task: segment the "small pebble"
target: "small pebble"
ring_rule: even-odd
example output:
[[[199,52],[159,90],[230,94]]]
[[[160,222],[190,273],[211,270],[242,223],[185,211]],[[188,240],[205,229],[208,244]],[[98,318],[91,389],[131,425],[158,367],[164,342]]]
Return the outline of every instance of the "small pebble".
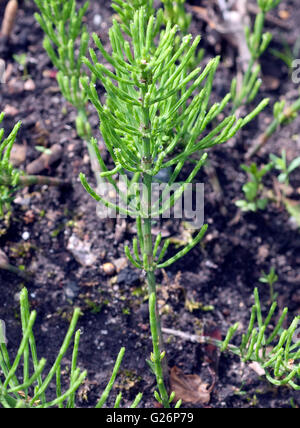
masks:
[[[82,266],[89,267],[94,265],[96,261],[97,257],[91,250],[91,246],[88,242],[80,240],[76,235],[72,235],[69,239],[68,243],[67,248],[72,254],[78,263],[82,265]]]
[[[34,91],[36,87],[36,86],[33,80],[31,79],[27,80],[24,84],[24,90],[27,91]]]
[[[29,232],[25,231],[24,233],[23,231],[22,238],[25,242],[26,241],[30,238],[30,236]]]
[[[102,265],[102,269],[106,275],[112,276],[115,272],[115,267],[112,263],[108,262],[109,263],[106,263]]]
[[[100,26],[100,25],[102,22],[102,16],[100,14],[96,14],[93,19],[93,24],[96,26]]]

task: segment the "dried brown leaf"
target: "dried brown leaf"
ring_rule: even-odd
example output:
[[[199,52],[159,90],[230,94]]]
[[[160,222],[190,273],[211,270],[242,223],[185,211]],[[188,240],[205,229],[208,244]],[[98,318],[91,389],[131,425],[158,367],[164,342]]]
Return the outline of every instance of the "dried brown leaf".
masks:
[[[210,400],[211,389],[206,383],[202,382],[201,378],[195,374],[184,374],[182,370],[175,366],[171,369],[170,376],[170,382],[171,390],[175,392],[175,401],[181,400],[186,403],[199,404],[208,404]]]

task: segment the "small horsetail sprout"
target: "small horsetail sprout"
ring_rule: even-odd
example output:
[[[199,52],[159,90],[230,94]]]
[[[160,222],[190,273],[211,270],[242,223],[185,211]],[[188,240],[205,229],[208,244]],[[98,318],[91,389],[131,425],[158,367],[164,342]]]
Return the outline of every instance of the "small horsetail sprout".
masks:
[[[77,365],[77,359],[79,347],[80,329],[75,334],[72,356],[69,385],[65,392],[62,391],[61,381],[62,367],[62,361],[71,343],[80,314],[80,309],[76,308],[74,313],[64,340],[56,359],[54,363],[46,376],[43,375],[46,363],[45,359],[38,359],[35,337],[32,329],[36,318],[36,311],[30,313],[27,290],[25,288],[21,291],[20,298],[20,306],[22,330],[23,334],[21,342],[15,358],[12,364],[6,345],[5,334],[2,323],[0,321],[0,367],[4,377],[4,382],[0,381],[0,407],[7,408],[48,408],[52,407],[65,408],[76,408],[75,394],[83,383],[87,375],[86,370],[82,371]],[[113,374],[106,388],[98,402],[96,408],[102,407],[105,403],[113,386],[123,358],[125,350],[123,347],[120,351],[113,369]],[[49,398],[49,384],[56,380],[56,397]],[[139,393],[130,407],[136,407],[143,396]],[[21,360],[23,360],[23,378],[19,380],[18,370],[20,365]],[[119,407],[121,399],[120,393],[119,395],[115,407]]]
[[[245,32],[247,45],[250,53],[250,60],[245,73],[243,76],[240,87],[238,89],[237,78],[233,79],[231,87],[231,91],[233,102],[233,111],[235,111],[244,104],[251,103],[256,97],[261,86],[262,82],[260,77],[261,67],[257,63],[259,59],[267,49],[272,39],[272,35],[268,32],[264,34],[264,26],[266,13],[275,8],[282,0],[257,0],[257,3],[260,10],[256,17],[252,33],[250,28],[247,26]]]
[[[80,82],[80,78],[84,77],[86,74],[83,68],[82,57],[86,54],[88,49],[89,35],[83,21],[89,5],[87,1],[77,12],[75,0],[34,0],[41,14],[36,13],[35,17],[45,34],[44,41],[44,47],[54,66],[58,69],[57,80],[61,91],[66,100],[77,109],[76,125],[77,133],[86,143],[91,162],[91,166],[98,184],[102,183],[99,174],[99,169],[94,147],[91,143],[92,132],[88,117],[87,105],[88,99],[85,91]]]
[[[214,121],[231,99],[229,94],[219,103],[209,106],[215,73],[220,59],[215,57],[203,69],[197,68],[190,72],[187,66],[199,43],[200,36],[192,40],[191,34],[183,37],[178,48],[174,48],[178,29],[168,21],[157,41],[156,26],[157,19],[154,15],[148,16],[149,10],[142,6],[134,14],[130,24],[118,23],[115,19],[109,32],[112,54],[106,52],[97,34],[93,35],[94,43],[104,58],[111,65],[109,69],[99,62],[95,50],[90,48],[90,59],[83,57],[83,63],[91,70],[92,79],[81,78],[82,87],[98,112],[101,132],[115,166],[110,171],[97,151],[98,159],[103,171],[100,175],[121,194],[115,179],[116,174],[124,176],[127,184],[126,206],[114,204],[94,191],[83,174],[80,175],[82,185],[95,200],[120,213],[136,219],[139,248],[135,241],[133,254],[127,246],[126,254],[134,266],[144,270],[147,279],[149,298],[149,309],[153,348],[153,360],[150,365],[156,376],[158,390],[156,394],[158,400],[166,407],[170,407],[170,398],[167,392],[168,369],[166,359],[160,357],[164,351],[156,293],[155,270],[169,266],[185,255],[202,240],[208,225],[203,226],[200,231],[186,247],[165,261],[169,241],[162,242],[161,236],[153,247],[152,219],[163,214],[166,209],[172,207],[181,195],[188,184],[192,183],[208,155],[204,153],[188,177],[179,186],[174,195],[161,199],[155,204],[151,192],[155,177],[163,168],[175,167],[167,184],[168,189],[175,183],[190,156],[227,141],[264,109],[269,100],[264,100],[247,116],[238,120],[234,115],[227,117],[217,125]],[[100,100],[95,86],[94,76],[101,82],[106,92],[106,101],[104,105]],[[122,30],[127,34],[129,41],[125,40]],[[132,184],[142,183],[142,189]],[[128,204],[130,197],[135,203]],[[131,174],[132,179],[126,178]]]
[[[178,25],[183,34],[187,33],[189,29],[192,17],[191,14],[188,14],[185,9],[185,0],[162,0],[165,9],[164,13],[167,21],[170,20],[173,25]]]
[[[259,138],[258,144],[250,148],[246,155],[246,159],[249,159],[260,151],[264,145],[268,142],[270,138],[281,126],[285,126],[293,121],[298,117],[298,113],[300,110],[300,95],[296,101],[289,106],[286,106],[286,101],[284,100],[276,102],[273,109],[273,113],[274,119],[263,134]]]
[[[19,178],[20,174],[15,170],[10,162],[10,154],[18,132],[22,123],[18,122],[7,138],[3,140],[4,134],[4,130],[2,127],[0,130],[0,217],[2,217],[4,213],[4,209],[9,207],[9,205],[13,199],[13,196],[18,187]],[[4,113],[0,113],[0,125],[4,118]]]
[[[27,63],[27,54],[25,53],[21,53],[23,54],[17,54],[13,55],[14,60],[19,64],[21,69],[23,72],[23,79],[25,80],[29,78],[30,78],[30,76],[28,72]]]
[[[193,342],[210,344],[218,347],[221,352],[230,352],[237,356],[245,363],[257,363],[261,371],[269,382],[277,386],[289,385],[292,388],[298,391],[300,390],[300,345],[299,334],[300,316],[296,316],[285,330],[282,325],[286,322],[288,308],[283,309],[282,314],[275,317],[275,312],[277,308],[277,303],[273,302],[265,319],[263,320],[261,304],[257,287],[254,291],[255,304],[252,307],[250,319],[247,331],[242,335],[239,347],[230,343],[240,329],[239,323],[234,324],[228,331],[224,341],[219,340],[209,336],[204,336],[192,335],[172,329],[163,329],[164,333],[177,336]]]
[[[287,329],[283,330],[283,324],[288,312],[286,307],[275,325],[270,331],[272,317],[278,304],[274,301],[265,320],[263,322],[261,305],[257,288],[254,292],[255,299],[255,303],[252,309],[252,315],[250,320],[247,334],[243,336],[240,347],[228,344],[233,336],[232,332],[236,327],[231,328],[226,339],[221,346],[223,351],[228,350],[239,356],[245,362],[254,361],[260,364],[261,368],[265,371],[265,375],[268,381],[277,386],[288,385],[299,392],[300,388],[300,342],[296,332],[299,330],[300,316],[295,317]]]
[[[71,185],[62,179],[41,176],[29,175],[23,175],[21,171],[16,170],[11,163],[10,160],[11,151],[22,122],[18,122],[8,136],[3,141],[4,133],[4,129],[0,127],[0,219],[4,214],[4,210],[9,209],[10,204],[13,200],[17,190],[23,187],[36,184],[43,185],[50,185],[62,187]],[[4,113],[0,113],[0,125],[4,118]]]
[[[270,159],[273,163],[276,170],[280,171],[278,178],[279,183],[284,183],[287,187],[290,184],[289,177],[292,172],[300,167],[300,157],[294,158],[288,166],[287,161],[286,151],[283,149],[281,153],[281,157],[275,156],[274,154],[270,154]]]
[[[263,34],[265,14],[279,4],[281,0],[257,0],[261,11],[256,18],[253,33],[248,28],[246,35],[251,57],[241,88],[237,88],[237,81],[233,81],[231,92],[218,103],[210,104],[215,74],[220,60],[217,56],[204,67],[191,68],[201,38],[186,34],[182,37],[178,31],[187,33],[190,17],[184,13],[184,0],[163,0],[164,8],[155,13],[152,0],[113,0],[112,6],[119,16],[119,20],[114,20],[109,35],[112,53],[106,51],[98,35],[93,35],[94,44],[108,65],[99,62],[95,48],[91,48],[87,57],[89,36],[83,22],[89,3],[76,10],[76,0],[34,0],[41,12],[35,16],[45,33],[44,47],[58,71],[57,80],[63,95],[78,111],[76,123],[78,135],[86,141],[98,186],[96,192],[81,173],[81,184],[94,199],[108,208],[108,214],[115,212],[135,219],[137,234],[132,243],[132,249],[125,245],[125,253],[132,265],[144,272],[147,281],[149,302],[149,318],[153,349],[148,363],[156,378],[155,398],[164,408],[169,408],[177,395],[168,391],[168,367],[157,300],[156,271],[171,266],[199,244],[206,233],[207,225],[197,226],[198,231],[184,248],[173,255],[168,257],[170,239],[163,240],[161,232],[154,240],[153,221],[161,217],[177,203],[189,184],[194,183],[198,173],[207,160],[207,149],[230,140],[266,107],[268,100],[264,100],[245,117],[237,119],[235,114],[224,116],[224,110],[232,99],[235,110],[244,103],[253,101],[260,87],[259,68],[256,63],[271,41],[270,33]],[[12,364],[6,345],[6,334],[0,321],[0,366],[2,374],[0,382],[0,405],[5,408],[76,408],[76,393],[88,374],[77,366],[80,332],[75,330],[81,310],[75,309],[67,334],[50,370],[43,376],[47,360],[38,358],[33,328],[37,312],[30,312],[27,289],[23,289],[20,296],[22,339]],[[299,345],[297,336],[300,317],[295,317],[287,329],[283,328],[287,315],[286,307],[275,324],[271,324],[278,303],[273,303],[264,320],[258,290],[254,290],[255,303],[252,308],[248,330],[242,335],[240,347],[230,344],[239,327],[238,322],[229,329],[224,341],[200,336],[199,343],[211,343],[219,346],[222,352],[229,351],[239,356],[243,362],[253,361],[259,364],[269,382],[277,386],[286,385],[300,391]],[[0,215],[13,199],[15,193],[21,186],[40,183],[62,185],[60,180],[46,177],[24,176],[11,165],[9,156],[21,123],[18,123],[3,143],[4,130],[0,128]],[[241,206],[252,211],[264,207],[267,201],[259,198],[264,175],[274,166],[270,163],[259,171],[255,164],[243,168],[252,175],[252,181],[243,187],[247,199]],[[99,114],[101,132],[112,161],[109,166],[104,162],[88,121],[87,103],[90,99]],[[299,107],[298,100],[290,110],[284,112],[284,103],[276,103],[274,110],[275,121],[267,132],[272,132],[285,121],[293,118]],[[103,407],[112,391],[125,351],[123,347],[119,353],[109,381],[95,407]],[[162,170],[170,171],[166,186],[156,201],[151,192]],[[62,374],[62,362],[74,336],[68,383],[65,389]],[[105,184],[111,185],[122,202],[116,204],[100,193]],[[183,173],[184,167],[192,155],[198,156],[196,163],[186,177]],[[103,85],[106,95],[105,102],[100,101],[96,86],[97,80]],[[274,285],[275,273],[264,276],[264,282]],[[143,394],[138,394],[131,405],[133,409],[139,405]],[[123,396],[119,392],[114,401],[114,407],[119,408]],[[56,388],[56,396],[49,392],[52,382]],[[173,407],[178,408],[182,404],[180,399]],[[83,65],[90,71],[90,78],[84,70]],[[298,159],[291,167],[298,167]],[[289,170],[285,163],[283,173]],[[219,123],[220,112],[224,117]],[[126,192],[121,184],[126,184]]]
[[[258,210],[264,210],[269,202],[269,199],[265,197],[262,197],[264,188],[263,183],[263,178],[274,166],[273,162],[271,162],[260,169],[259,170],[255,162],[250,165],[251,166],[243,165],[242,164],[241,168],[250,175],[250,179],[247,183],[243,185],[243,191],[245,195],[245,200],[237,200],[236,205],[243,211],[251,211],[255,212]]]
[[[120,19],[122,29],[124,33],[130,35],[131,30],[130,28],[130,24],[133,19],[135,13],[140,7],[144,7],[145,14],[145,18],[148,19],[154,13],[153,0],[112,0],[111,6],[115,11]],[[162,15],[161,20],[162,22]]]
[[[21,187],[30,186],[35,184],[52,186],[65,187],[70,186],[70,183],[64,180],[58,178],[46,177],[38,175],[24,175],[21,171],[15,170],[10,161],[10,157],[12,148],[17,137],[18,132],[21,126],[21,122],[18,122],[8,136],[3,141],[4,133],[4,129],[0,127],[0,218],[4,215],[4,210],[9,208],[10,204],[14,199],[14,195]],[[4,118],[4,113],[0,113],[0,125]]]
[[[272,267],[269,273],[262,272],[262,276],[258,280],[262,283],[268,284],[270,289],[270,301],[273,302],[275,301],[278,295],[278,293],[275,293],[274,290],[274,284],[278,281],[278,277],[275,271],[275,269],[276,268]]]

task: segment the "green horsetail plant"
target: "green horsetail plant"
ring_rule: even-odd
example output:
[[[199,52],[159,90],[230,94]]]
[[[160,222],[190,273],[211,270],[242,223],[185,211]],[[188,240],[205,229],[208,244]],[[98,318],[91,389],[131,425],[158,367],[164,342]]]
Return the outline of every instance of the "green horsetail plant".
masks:
[[[87,372],[80,369],[77,363],[81,330],[75,331],[80,314],[80,309],[75,309],[65,338],[53,365],[45,376],[44,373],[46,362],[44,358],[38,359],[36,344],[33,328],[36,317],[36,311],[29,312],[28,291],[24,288],[20,294],[20,306],[22,329],[22,339],[14,360],[11,362],[6,343],[6,333],[3,328],[3,324],[0,320],[0,366],[2,374],[0,378],[0,407],[5,408],[76,408],[76,393],[87,377]],[[120,351],[114,366],[112,375],[103,393],[97,403],[95,408],[100,408],[104,406],[114,385],[125,351],[123,347]],[[62,391],[62,361],[73,341],[72,359],[69,371],[69,384],[66,390]],[[49,386],[52,381],[56,381],[56,397],[49,398]],[[137,407],[143,395],[139,393],[130,407]],[[118,394],[115,401],[115,408],[120,406],[122,395]],[[20,367],[22,368],[23,374],[20,380]]]
[[[186,13],[184,5],[186,0],[162,0],[162,7],[157,10],[157,24],[156,24],[158,31],[162,26],[163,22],[171,21],[172,25],[178,25],[182,33],[185,34],[188,32],[191,21],[191,15]],[[148,1],[146,0],[112,0],[112,7],[118,15],[122,30],[128,35],[130,35],[130,24],[133,19],[135,13],[139,8],[144,7],[146,21],[155,11],[153,5],[153,0]]]
[[[270,137],[282,126],[286,126],[295,120],[299,116],[300,106],[300,95],[299,98],[289,106],[286,105],[286,100],[279,101],[275,103],[273,110],[273,115],[274,119],[263,134],[259,138],[259,142],[255,146],[250,148],[246,154],[246,158],[249,159],[260,151],[265,144],[269,141]]]
[[[278,280],[278,276],[275,271],[275,269],[273,266],[270,270],[270,271],[268,274],[263,271],[261,275],[262,275],[259,279],[260,282],[269,285],[270,295],[270,301],[273,302],[275,301],[278,296],[278,295],[277,291],[275,294],[274,289],[274,285]]]
[[[89,35],[83,21],[89,5],[88,1],[78,10],[76,0],[34,0],[40,12],[35,14],[35,17],[45,34],[43,45],[47,53],[53,64],[58,70],[57,77],[57,81],[64,98],[77,109],[76,128],[78,136],[84,140],[87,146],[91,162],[92,169],[100,185],[101,181],[99,175],[98,165],[94,149],[90,142],[92,135],[91,127],[88,118],[87,104],[88,100],[85,90],[80,84],[80,78],[86,75],[82,62],[82,58],[87,52],[89,39]]]
[[[192,19],[192,15],[187,12],[185,6],[186,0],[162,0],[163,6],[163,11],[164,21],[166,24],[169,20],[173,26],[177,25],[180,31],[181,35],[186,36],[189,32],[190,26]],[[189,62],[187,65],[188,69],[192,70],[198,66],[201,62],[204,56],[205,52],[203,48],[201,48],[191,57]],[[179,34],[175,41],[175,48],[180,47],[181,38]]]
[[[54,178],[34,175],[24,175],[22,171],[16,170],[13,166],[10,160],[11,152],[17,136],[17,134],[21,126],[21,122],[18,122],[8,136],[4,140],[4,129],[0,127],[0,219],[4,214],[4,210],[9,209],[11,202],[14,200],[15,194],[20,188],[37,184],[42,185],[65,186],[70,185],[66,181]],[[5,114],[1,112],[0,117],[0,125],[4,118]]]
[[[300,49],[300,39],[299,36],[293,45],[294,46],[290,46],[289,42],[284,38],[283,37],[281,41],[283,49],[282,51],[281,51],[277,49],[270,49],[270,53],[275,57],[281,60],[288,67],[289,75],[290,76],[292,76],[294,67],[294,61],[296,61],[298,57],[299,59]]]
[[[14,194],[17,189],[20,175],[13,167],[10,161],[10,157],[11,151],[17,135],[19,129],[22,123],[18,122],[7,138],[3,140],[4,134],[4,130],[2,127],[0,130],[0,219],[4,213],[4,209],[9,207],[10,204],[13,199]],[[5,114],[1,112],[0,117],[0,125],[4,118]]]
[[[177,25],[182,35],[186,35],[188,33],[191,21],[191,15],[186,13],[185,6],[185,0],[163,0],[161,7],[156,10],[155,30],[153,30],[155,34],[157,34],[164,31],[164,24],[170,20],[173,26]],[[138,8],[144,7],[145,11],[145,20],[147,21],[154,13],[153,0],[149,1],[143,0],[112,0],[112,7],[118,14],[117,20],[119,20],[121,27],[125,34],[130,36],[131,32],[130,28],[130,24],[133,19],[135,13]],[[204,54],[204,50],[200,49],[195,55],[191,57],[188,66],[190,68],[195,68],[202,61]],[[180,42],[180,37],[178,36],[175,40],[175,46],[179,48]]]
[[[254,292],[255,299],[255,303],[252,308],[250,320],[247,333],[243,334],[240,346],[239,347],[229,344],[239,327],[237,324],[230,328],[226,337],[223,343],[219,342],[215,344],[220,346],[222,351],[228,350],[239,356],[243,362],[255,362],[259,364],[263,370],[268,381],[276,386],[282,386],[287,385],[298,391],[300,390],[300,343],[299,336],[300,316],[296,316],[286,329],[282,328],[287,318],[288,308],[284,309],[275,325],[272,325],[272,318],[277,307],[277,302],[273,303],[265,320],[263,321],[262,310],[258,292],[256,288]]]
[[[287,186],[289,186],[290,182],[290,175],[292,172],[300,167],[300,157],[298,157],[292,160],[290,164],[288,166],[286,155],[286,151],[283,149],[281,153],[281,157],[279,157],[273,154],[270,154],[270,159],[273,163],[276,170],[280,171],[280,175],[279,173],[277,180],[278,178],[279,183],[283,183]]]
[[[257,0],[257,3],[260,10],[256,17],[252,31],[248,26],[245,30],[246,39],[250,55],[250,60],[245,73],[242,78],[240,88],[238,88],[236,77],[232,82],[231,91],[233,102],[233,111],[235,111],[244,104],[251,103],[256,97],[262,83],[260,77],[261,68],[259,64],[257,63],[259,59],[268,47],[272,39],[271,32],[264,33],[264,26],[266,13],[275,8],[282,0]]]
[[[76,7],[76,0],[34,0],[39,9],[40,14],[36,13],[35,17],[45,34],[43,45],[46,51],[53,64],[58,69],[57,80],[62,93],[68,102],[70,102],[78,111],[78,115],[76,121],[78,135],[87,141],[91,139],[91,128],[89,124],[86,109],[87,102],[88,100],[84,90],[80,85],[79,78],[85,74],[82,68],[82,57],[87,53],[89,36],[86,28],[83,24],[83,20],[89,5],[88,1],[77,12]]]
[[[182,33],[185,34],[189,31],[189,29],[191,22],[192,16],[186,12],[185,7],[185,0],[162,0],[164,7],[164,14],[167,21],[171,21],[173,25],[178,25]]]
[[[135,13],[140,7],[144,7],[145,13],[145,19],[149,19],[150,16],[154,13],[153,0],[112,0],[111,6],[115,11],[118,15],[120,22],[121,27],[125,34],[130,35],[131,30],[130,29],[130,24],[133,18]],[[161,18],[159,22],[162,23],[163,20],[162,11],[161,9],[159,13]]]
[[[106,52],[98,36],[94,33],[93,38],[99,51],[111,67],[106,67],[100,62],[94,49],[90,49],[91,60],[87,58],[82,59],[93,75],[90,82],[88,78],[82,78],[81,82],[88,96],[98,111],[100,122],[100,129],[114,165],[111,170],[104,162],[95,140],[92,140],[97,153],[102,172],[101,174],[126,203],[125,207],[120,204],[115,204],[95,191],[88,182],[84,174],[80,175],[81,182],[89,194],[96,200],[116,212],[136,219],[137,237],[133,241],[133,252],[126,246],[125,253],[134,266],[144,271],[148,285],[150,322],[153,346],[150,364],[156,376],[158,390],[155,395],[165,408],[171,405],[166,385],[168,373],[157,305],[156,284],[155,273],[157,269],[168,267],[184,256],[202,240],[207,228],[205,224],[188,245],[172,257],[165,259],[170,240],[163,242],[161,233],[153,243],[152,220],[162,215],[166,209],[172,207],[187,187],[194,179],[205,162],[207,155],[204,150],[227,141],[252,120],[267,104],[269,100],[265,100],[247,116],[238,120],[234,115],[225,118],[218,124],[213,127],[212,123],[224,109],[230,98],[229,94],[219,103],[209,105],[215,73],[219,62],[219,58],[212,59],[203,69],[197,68],[190,73],[186,67],[197,47],[200,37],[192,41],[192,35],[185,36],[178,48],[174,49],[178,29],[169,22],[157,41],[155,30],[155,18],[152,14],[147,21],[145,9],[141,7],[135,14],[130,26],[129,41],[126,41],[120,24],[115,20],[109,34],[113,54]],[[166,186],[168,190],[175,183],[187,160],[194,154],[199,154],[200,149],[203,153],[190,173],[171,196],[166,196],[167,191],[155,202],[152,196],[152,186],[155,181],[155,176],[164,168],[172,167],[173,171]],[[94,84],[94,75],[101,82],[106,92],[106,103],[102,104]],[[127,185],[126,192],[120,190],[117,181],[117,174],[121,175]],[[128,173],[132,178],[128,180]]]
[[[261,372],[269,382],[276,386],[289,386],[296,390],[300,390],[300,338],[299,334],[300,328],[300,316],[296,316],[289,325],[287,318],[288,312],[288,308],[284,308],[281,314],[276,314],[277,303],[273,301],[265,319],[263,319],[263,311],[257,287],[254,291],[254,298],[255,302],[252,307],[251,314],[247,330],[242,334],[241,338],[235,340],[239,345],[231,343],[234,337],[240,330],[240,325],[238,322],[229,328],[224,341],[219,340],[209,336],[204,336],[192,335],[172,329],[163,328],[163,332],[170,335],[175,335],[194,342],[214,345],[219,348],[221,352],[230,352],[239,357],[242,362],[247,363],[256,363]],[[289,326],[284,329],[284,325]]]

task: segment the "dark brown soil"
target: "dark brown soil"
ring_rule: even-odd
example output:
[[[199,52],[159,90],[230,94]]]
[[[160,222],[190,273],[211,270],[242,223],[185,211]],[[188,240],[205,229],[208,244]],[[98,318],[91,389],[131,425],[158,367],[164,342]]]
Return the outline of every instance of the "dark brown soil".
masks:
[[[130,224],[121,234],[122,225],[96,217],[96,204],[79,184],[78,175],[83,172],[93,181],[87,153],[73,127],[75,111],[63,98],[59,92],[51,64],[42,47],[42,33],[33,16],[35,9],[31,0],[21,4],[10,46],[2,47],[2,56],[12,68],[8,84],[0,86],[0,110],[15,107],[15,113],[6,115],[3,126],[9,130],[18,119],[23,123],[17,143],[27,146],[27,157],[23,167],[40,155],[34,146],[60,144],[63,148],[62,158],[46,170],[44,174],[72,180],[74,190],[62,191],[47,187],[26,189],[18,194],[6,232],[0,238],[0,245],[14,265],[23,266],[34,273],[34,279],[26,285],[16,276],[0,270],[0,318],[6,321],[10,352],[15,353],[20,339],[20,326],[17,297],[22,286],[28,286],[31,303],[38,315],[35,328],[39,356],[53,362],[67,328],[74,306],[80,306],[83,314],[79,322],[82,335],[79,357],[80,365],[88,370],[88,381],[85,385],[88,400],[79,401],[80,407],[92,407],[109,378],[114,361],[121,346],[127,347],[116,388],[123,391],[125,408],[139,390],[144,393],[142,407],[152,407],[155,382],[146,362],[152,350],[148,323],[147,298],[142,275],[124,263],[124,245],[130,243],[134,232]],[[255,143],[270,121],[272,111],[270,107],[233,141],[210,152],[210,162],[217,174],[222,190],[222,198],[218,197],[207,174],[203,171],[198,178],[205,183],[205,220],[210,226],[201,246],[156,278],[161,286],[159,293],[163,326],[191,333],[206,331],[224,335],[230,325],[238,321],[246,328],[253,299],[253,288],[258,285],[263,303],[267,308],[269,289],[258,281],[262,270],[268,271],[274,265],[279,278],[276,288],[280,307],[289,306],[291,319],[300,311],[300,236],[283,208],[271,203],[265,211],[236,217],[238,212],[234,202],[244,196],[241,189],[247,178],[240,167],[250,146]],[[292,401],[300,406],[299,394],[286,387],[274,388],[234,357],[223,355],[217,362],[217,380],[208,406],[215,407],[290,407]],[[166,337],[169,365],[179,367],[186,373],[198,374],[206,383],[211,383],[207,351],[203,346]],[[268,53],[262,58],[265,81],[260,97],[271,97],[271,105],[283,95],[291,101],[297,98],[297,88],[291,79],[284,63]],[[300,139],[299,132],[300,118],[278,132],[255,160],[260,163],[268,161],[269,153],[279,154],[284,147],[290,160],[299,155]],[[289,12],[286,31],[268,22],[268,28],[274,35],[273,47],[280,47],[280,38],[285,37],[292,45],[298,37],[300,20],[296,0],[283,0],[278,10]],[[98,31],[105,42],[112,15],[108,0],[91,1],[87,22],[90,31]],[[72,234],[89,243],[97,261],[90,267],[81,266],[67,248]],[[215,85],[216,99],[225,94],[235,73],[234,64],[229,68],[224,60],[218,69]],[[12,55],[26,52],[29,73],[35,85],[34,90],[24,91],[21,72]],[[193,15],[192,33],[202,33],[207,58],[217,53],[206,37],[209,28]],[[211,311],[195,310],[191,312],[185,308],[185,298],[213,306]],[[124,267],[111,278],[101,268],[105,262],[116,262]],[[300,198],[300,170],[292,175],[293,198]],[[182,239],[183,227],[165,226],[172,238]],[[91,106],[91,122],[98,137],[98,116]],[[224,59],[229,55],[235,57],[222,40],[221,51]],[[279,86],[270,90],[270,80],[278,79]],[[95,25],[94,15],[101,15],[101,25]],[[108,404],[112,404],[116,393],[115,389]],[[269,177],[265,183],[272,188],[272,181]],[[0,16],[2,20],[4,3],[0,7]],[[29,239],[24,240],[24,232],[28,232]],[[192,2],[201,6],[205,1]],[[64,363],[70,363],[70,354]]]

